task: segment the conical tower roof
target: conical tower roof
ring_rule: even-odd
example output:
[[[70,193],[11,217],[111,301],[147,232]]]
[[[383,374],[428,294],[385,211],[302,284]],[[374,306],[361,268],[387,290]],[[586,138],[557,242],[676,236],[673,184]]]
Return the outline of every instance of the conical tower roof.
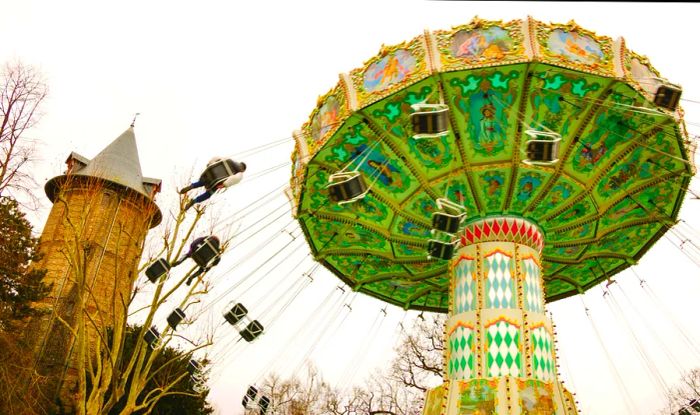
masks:
[[[133,190],[150,198],[143,185],[143,179],[133,127],[130,127],[118,137],[98,154],[83,168],[75,173],[82,175],[105,179]]]
[[[133,124],[108,145],[91,160],[73,152],[66,161],[68,168],[65,175],[53,178],[45,186],[45,191],[49,199],[54,203],[59,185],[64,182],[67,175],[90,177],[104,180],[111,184],[131,190],[153,202],[153,198],[160,186],[160,179],[143,178],[134,131]],[[158,208],[154,221],[154,225],[160,222],[162,217]]]

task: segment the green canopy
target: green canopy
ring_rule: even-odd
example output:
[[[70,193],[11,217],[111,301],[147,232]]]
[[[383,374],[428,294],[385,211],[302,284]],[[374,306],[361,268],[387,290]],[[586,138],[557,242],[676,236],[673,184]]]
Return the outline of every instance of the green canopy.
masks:
[[[522,217],[539,225],[545,234],[542,264],[548,302],[583,292],[635,263],[674,223],[693,171],[681,111],[654,106],[655,91],[665,82],[645,58],[625,49],[624,40],[595,35],[572,23],[547,25],[529,18],[505,23],[479,20],[447,31],[428,32],[400,45],[385,47],[362,67],[341,76],[339,84],[324,96],[296,136],[291,193],[298,219],[316,259],[354,289],[402,307],[446,312],[448,306],[449,262],[426,257],[436,199],[445,198],[465,206],[468,221],[492,215]],[[414,139],[410,118],[415,103],[445,103],[450,111],[450,133],[444,137]],[[330,175],[343,170],[360,172],[371,189],[362,200],[340,206],[329,199],[327,187]],[[529,131],[555,132],[561,136],[559,161],[548,167],[523,163]]]

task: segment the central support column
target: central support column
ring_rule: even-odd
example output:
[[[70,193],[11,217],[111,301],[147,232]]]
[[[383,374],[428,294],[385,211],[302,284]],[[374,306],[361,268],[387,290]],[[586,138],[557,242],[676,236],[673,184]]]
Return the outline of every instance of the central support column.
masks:
[[[552,323],[545,313],[544,292],[540,258],[544,237],[536,225],[523,219],[510,217],[491,217],[468,223],[461,237],[461,244],[450,264],[451,278],[449,313],[445,329],[445,384],[427,392],[423,415],[564,415],[577,414],[572,396],[556,378],[556,364]]]

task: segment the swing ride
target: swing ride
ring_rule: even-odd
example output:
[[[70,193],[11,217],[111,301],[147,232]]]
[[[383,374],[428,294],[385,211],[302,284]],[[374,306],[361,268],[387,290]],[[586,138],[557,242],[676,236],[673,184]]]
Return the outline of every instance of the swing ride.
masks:
[[[530,18],[506,22],[476,20],[453,29],[429,32],[396,46],[385,47],[362,67],[340,76],[340,82],[323,96],[295,138],[291,184],[293,210],[315,259],[353,289],[402,308],[447,313],[444,384],[427,392],[424,414],[576,414],[575,400],[557,379],[552,322],[545,312],[544,304],[582,293],[635,264],[675,222],[695,167],[679,103],[681,88],[664,80],[645,58],[627,49],[623,40],[597,35],[574,24],[546,24]]]

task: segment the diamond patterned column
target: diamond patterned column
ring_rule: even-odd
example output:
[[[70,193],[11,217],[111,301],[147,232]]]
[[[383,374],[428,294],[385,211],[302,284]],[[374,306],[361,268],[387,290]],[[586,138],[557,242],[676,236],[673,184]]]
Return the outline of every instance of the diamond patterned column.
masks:
[[[570,415],[576,412],[569,394],[557,380],[551,319],[545,314],[543,284],[539,259],[542,246],[542,235],[537,226],[523,219],[507,217],[481,219],[467,224],[451,266],[451,282],[449,314],[445,329],[445,384],[428,392],[424,415],[455,415],[483,413],[490,415],[518,415],[540,413],[548,415]]]

